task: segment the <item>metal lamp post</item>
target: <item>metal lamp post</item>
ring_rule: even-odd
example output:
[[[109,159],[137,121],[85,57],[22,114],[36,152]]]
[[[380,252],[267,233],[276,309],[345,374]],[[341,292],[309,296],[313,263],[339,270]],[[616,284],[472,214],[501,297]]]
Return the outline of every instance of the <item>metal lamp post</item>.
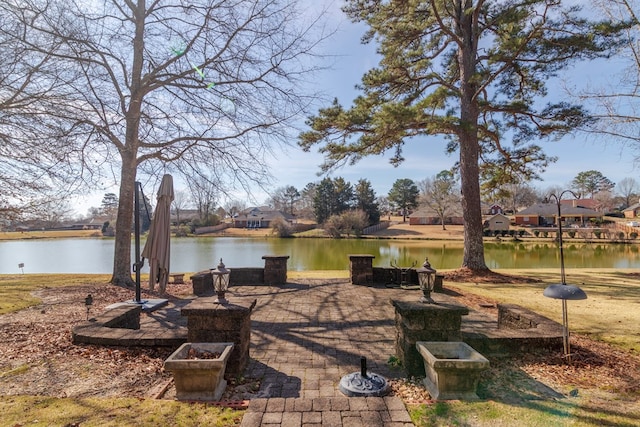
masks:
[[[416,270],[418,277],[420,288],[424,294],[419,301],[430,304],[435,304],[435,301],[431,297],[431,292],[433,292],[435,283],[436,270],[432,268],[427,258],[425,258],[425,261],[422,267]]]
[[[226,268],[221,258],[219,263],[216,269],[212,269],[211,271],[213,282],[214,291],[216,292],[217,297],[214,303],[219,304],[225,304],[229,301],[225,298],[225,294],[228,288],[230,275],[231,270]]]
[[[558,195],[554,194],[549,195],[548,199],[554,199],[557,205],[557,219],[558,239],[560,256],[561,276],[561,284],[553,284],[549,286],[544,290],[543,295],[550,298],[562,300],[563,334],[563,356],[571,364],[571,356],[569,334],[568,314],[567,307],[567,300],[580,300],[588,298],[586,294],[582,289],[574,285],[569,285],[566,283],[564,259],[562,230],[561,201],[564,194],[569,193],[574,197],[579,198],[572,190],[565,190]]]

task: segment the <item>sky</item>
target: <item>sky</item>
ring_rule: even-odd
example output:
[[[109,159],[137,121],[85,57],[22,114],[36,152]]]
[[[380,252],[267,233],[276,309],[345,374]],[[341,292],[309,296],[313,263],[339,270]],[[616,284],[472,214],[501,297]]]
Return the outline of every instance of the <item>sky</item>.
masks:
[[[553,187],[568,188],[569,184],[580,171],[597,170],[616,184],[624,178],[638,176],[638,170],[634,169],[633,152],[614,141],[604,141],[582,135],[566,137],[559,141],[539,141],[547,155],[558,157],[558,161],[550,166],[541,176],[544,181],[534,181],[532,186],[543,189]],[[328,176],[341,176],[354,185],[361,178],[367,178],[378,196],[386,196],[396,179],[408,178],[417,182],[434,176],[441,171],[452,167],[457,160],[458,154],[445,154],[446,143],[442,135],[408,140],[403,149],[405,160],[399,167],[393,167],[388,161],[390,156],[377,156],[364,159],[355,165],[340,168]],[[350,106],[352,101],[359,93],[355,88],[365,73],[379,63],[374,44],[362,45],[360,39],[366,30],[364,25],[351,23],[340,10],[341,2],[334,2],[331,6],[332,19],[339,27],[325,51],[328,55],[336,55],[333,68],[322,73],[317,80],[329,100],[335,97],[345,106]],[[305,153],[299,148],[293,147],[271,162],[272,169],[277,171],[277,187],[292,185],[301,190],[306,183],[319,181],[323,176],[318,177],[319,167],[323,160],[322,156],[316,152]],[[602,78],[611,77],[611,61],[602,61],[596,64],[582,65],[567,71],[562,78],[549,82],[549,93],[553,95],[566,96],[564,85],[597,84]]]
[[[340,10],[343,1],[325,1],[329,15],[329,22],[338,29],[323,46],[322,54],[330,55],[331,68],[314,75],[315,88],[322,91],[325,101],[317,106],[327,105],[336,97],[346,107],[350,106],[352,101],[359,93],[355,88],[365,73],[379,63],[374,44],[364,45],[359,41],[366,29],[364,25],[351,23]],[[553,187],[569,188],[569,184],[580,171],[596,170],[615,183],[627,177],[638,177],[638,169],[634,168],[634,152],[617,141],[605,141],[587,135],[567,136],[559,141],[539,141],[547,155],[558,157],[558,161],[550,165],[545,172],[540,174],[543,181],[533,181],[534,188],[545,189]],[[417,182],[434,176],[439,172],[453,166],[457,159],[457,153],[450,155],[445,153],[446,140],[441,136],[415,138],[407,141],[403,149],[405,160],[399,167],[394,167],[388,162],[390,155],[368,157],[353,166],[345,166],[327,175],[331,177],[341,177],[354,185],[361,178],[369,179],[377,196],[386,196],[396,180],[407,178]],[[303,152],[293,140],[291,145],[282,149],[274,158],[268,161],[268,168],[275,177],[270,189],[289,186],[302,190],[307,183],[320,181],[324,176],[318,176],[323,158],[314,148],[309,152]],[[601,61],[597,63],[582,64],[567,71],[561,78],[548,82],[550,97],[567,97],[564,86],[582,87],[586,85],[598,85],[611,76],[617,64],[611,61]],[[263,204],[269,197],[268,192],[256,187],[252,192],[252,197],[248,197],[244,191],[237,191],[232,197],[242,200],[249,206]],[[104,190],[78,200],[76,211],[80,214],[85,214],[90,206],[100,206]],[[186,186],[178,181],[173,185],[178,190],[186,190]],[[147,196],[155,193],[155,189],[145,186],[144,191]]]

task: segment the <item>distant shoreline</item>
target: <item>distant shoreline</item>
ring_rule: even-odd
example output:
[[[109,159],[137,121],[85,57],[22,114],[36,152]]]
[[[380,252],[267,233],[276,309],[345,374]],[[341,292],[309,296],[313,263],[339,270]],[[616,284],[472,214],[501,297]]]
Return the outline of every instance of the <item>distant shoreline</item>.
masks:
[[[398,222],[384,229],[372,234],[361,236],[362,239],[401,240],[456,241],[464,241],[464,225],[447,225],[443,231],[442,225],[411,225],[407,222]],[[66,238],[98,238],[113,239],[113,237],[106,237],[98,230],[35,230],[33,231],[22,231],[0,232],[0,241],[28,240]],[[198,235],[193,235],[188,237],[227,237],[250,238],[275,238],[269,228],[259,229],[228,228],[220,232]],[[540,237],[528,236],[514,240],[512,237],[484,237],[484,243],[499,242],[555,242],[555,229],[550,229],[548,237]],[[564,243],[607,243],[640,244],[640,238],[620,241],[616,239],[594,238],[585,239],[576,237],[570,238],[565,235]],[[307,235],[303,234],[292,238],[332,238],[326,235],[316,234]],[[355,238],[352,236],[344,238]]]

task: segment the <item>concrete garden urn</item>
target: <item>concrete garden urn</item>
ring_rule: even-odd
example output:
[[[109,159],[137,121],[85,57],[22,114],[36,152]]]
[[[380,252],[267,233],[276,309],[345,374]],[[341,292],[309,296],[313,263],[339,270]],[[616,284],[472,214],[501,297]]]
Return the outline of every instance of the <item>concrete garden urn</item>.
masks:
[[[214,401],[220,400],[225,390],[227,383],[224,376],[227,363],[235,343],[193,343],[187,342],[182,345],[164,361],[164,369],[172,372],[176,389],[176,399],[181,400]]]
[[[436,400],[478,400],[476,392],[481,372],[489,368],[489,361],[482,355],[464,342],[433,342],[417,341],[416,346],[423,359],[426,376],[423,382],[432,398]]]

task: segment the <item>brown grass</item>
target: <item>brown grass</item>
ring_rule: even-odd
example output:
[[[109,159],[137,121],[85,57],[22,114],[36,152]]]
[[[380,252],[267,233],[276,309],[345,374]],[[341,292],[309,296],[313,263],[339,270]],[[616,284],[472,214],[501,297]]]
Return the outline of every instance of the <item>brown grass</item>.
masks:
[[[637,279],[640,274],[636,271],[608,269],[566,269],[567,283],[579,286],[588,296],[587,300],[568,301],[569,326],[571,330],[621,347],[640,354],[640,334],[637,329],[640,324],[640,311],[635,308],[640,297],[640,286]],[[551,284],[559,283],[559,272],[555,269],[537,269],[533,270],[505,270],[501,272],[504,279],[494,276],[497,280],[456,280],[454,274],[445,279],[445,288],[452,288],[462,292],[469,292],[502,303],[517,304],[535,311],[560,323],[562,322],[562,310],[560,301],[542,296],[544,289]]]
[[[100,230],[47,230],[45,231],[24,231],[0,232],[0,240],[22,240],[39,239],[62,238],[95,237],[102,237],[102,234]]]

